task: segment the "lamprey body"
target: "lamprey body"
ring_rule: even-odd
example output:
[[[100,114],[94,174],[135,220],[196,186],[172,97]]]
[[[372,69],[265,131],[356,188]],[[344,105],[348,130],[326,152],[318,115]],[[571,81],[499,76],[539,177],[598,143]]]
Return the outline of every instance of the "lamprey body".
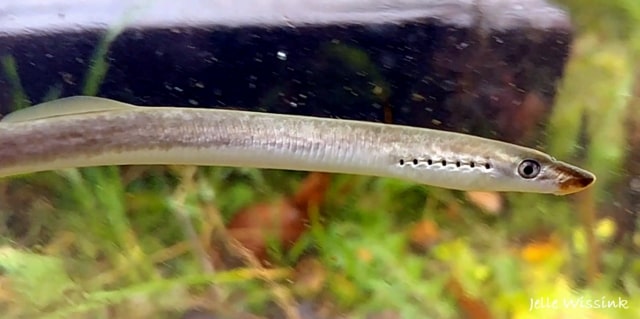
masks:
[[[539,151],[499,141],[451,132],[395,125],[334,119],[226,110],[167,107],[141,107],[101,98],[89,97],[72,97],[45,103],[10,114],[0,122],[0,176],[5,176],[66,168],[110,165],[163,164],[246,167],[327,172],[391,177],[439,187],[462,190],[503,191],[566,194],[577,192],[591,185],[596,179],[592,173],[557,160]]]

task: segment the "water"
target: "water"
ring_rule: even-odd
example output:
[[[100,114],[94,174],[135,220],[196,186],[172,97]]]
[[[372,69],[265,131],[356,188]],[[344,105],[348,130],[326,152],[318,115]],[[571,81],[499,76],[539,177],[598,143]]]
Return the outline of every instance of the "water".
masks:
[[[90,15],[66,2],[2,6],[12,23],[0,23],[0,114],[58,97],[82,94],[97,95],[135,104],[227,108],[395,123],[464,132],[533,147],[595,172],[598,178],[594,187],[572,196],[457,192],[385,179],[249,169],[168,167],[110,167],[40,173],[0,180],[0,313],[9,318],[70,317],[177,317],[222,311],[225,318],[251,313],[270,317],[335,318],[491,318],[632,317],[640,315],[637,217],[640,162],[640,118],[636,110],[639,17],[612,8],[637,5],[632,1],[564,1],[571,14],[540,1],[484,1],[476,8],[471,1],[403,2],[392,5],[384,1],[334,2],[311,1],[304,6],[283,1],[258,1],[254,7],[235,7],[231,2],[201,4],[192,19],[162,0],[149,7],[141,1],[133,11],[116,2],[117,10],[105,10],[113,1],[86,2],[101,8]],[[237,238],[262,260],[247,258],[229,238]],[[113,26],[108,34],[99,21]],[[222,223],[229,225],[229,233],[222,232]],[[278,288],[290,295],[270,293]],[[260,271],[259,260],[270,268]],[[122,18],[117,12],[134,12]]]

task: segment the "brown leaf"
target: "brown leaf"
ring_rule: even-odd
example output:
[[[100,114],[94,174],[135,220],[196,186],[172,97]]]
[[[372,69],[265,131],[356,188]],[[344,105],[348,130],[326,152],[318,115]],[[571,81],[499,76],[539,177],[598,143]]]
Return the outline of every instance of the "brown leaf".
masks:
[[[229,235],[237,240],[246,248],[253,252],[261,262],[267,264],[267,250],[270,243],[275,243],[286,249],[290,248],[304,233],[307,229],[309,218],[309,209],[316,207],[322,202],[330,183],[330,174],[313,172],[309,174],[301,184],[296,194],[290,197],[267,203],[258,203],[244,209],[237,213],[228,225]]]
[[[462,285],[457,279],[452,277],[449,282],[447,286],[448,290],[453,296],[457,302],[462,311],[465,315],[465,318],[472,319],[489,319],[493,318],[490,311],[486,305],[483,301],[475,298],[467,293]]]
[[[413,226],[410,233],[410,241],[411,247],[419,252],[424,253],[438,240],[439,236],[439,229],[437,224],[431,220],[425,219],[420,221]]]
[[[293,205],[304,211],[309,209],[310,207],[317,206],[323,201],[327,190],[330,184],[330,174],[317,172],[312,172],[305,178],[296,194],[291,199]]]
[[[299,237],[303,234],[307,227],[307,215],[292,204],[289,200],[282,199],[272,203],[259,203],[244,209],[235,215],[228,225],[229,235],[237,240],[245,247],[251,251],[263,262],[267,260],[267,250],[269,243],[273,242],[278,244],[285,248],[291,247]]]

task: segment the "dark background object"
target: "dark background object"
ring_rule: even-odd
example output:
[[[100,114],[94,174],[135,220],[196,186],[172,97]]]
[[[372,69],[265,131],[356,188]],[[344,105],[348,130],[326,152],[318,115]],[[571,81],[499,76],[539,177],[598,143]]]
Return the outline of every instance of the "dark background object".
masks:
[[[374,0],[333,1],[259,1],[250,7],[242,2],[211,1],[206,8],[190,6],[191,0],[178,4],[163,0],[150,7],[127,7],[122,1],[96,0],[92,7],[79,7],[71,2],[59,1],[35,7],[18,3],[0,8],[0,55],[4,62],[0,76],[0,112],[6,114],[16,107],[16,90],[22,89],[26,98],[35,105],[48,97],[68,96],[87,93],[142,105],[164,105],[230,108],[387,122],[468,132],[526,144],[532,141],[549,112],[567,57],[572,36],[568,19],[564,12],[542,1],[479,1],[473,5],[465,1],[396,1]],[[109,68],[95,93],[85,89],[91,69],[101,69],[99,53],[101,46],[107,46],[105,60]],[[8,61],[13,61],[20,80],[11,77],[12,70]]]

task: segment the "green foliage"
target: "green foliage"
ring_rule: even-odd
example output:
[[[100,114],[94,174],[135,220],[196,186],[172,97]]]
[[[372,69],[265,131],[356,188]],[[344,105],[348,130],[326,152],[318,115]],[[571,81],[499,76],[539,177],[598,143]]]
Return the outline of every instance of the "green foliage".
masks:
[[[3,56],[0,56],[0,65],[2,66],[2,70],[7,77],[12,89],[13,104],[15,109],[20,109],[25,107],[30,104],[28,97],[24,93],[20,80],[19,74],[15,60],[12,56],[7,55]]]

